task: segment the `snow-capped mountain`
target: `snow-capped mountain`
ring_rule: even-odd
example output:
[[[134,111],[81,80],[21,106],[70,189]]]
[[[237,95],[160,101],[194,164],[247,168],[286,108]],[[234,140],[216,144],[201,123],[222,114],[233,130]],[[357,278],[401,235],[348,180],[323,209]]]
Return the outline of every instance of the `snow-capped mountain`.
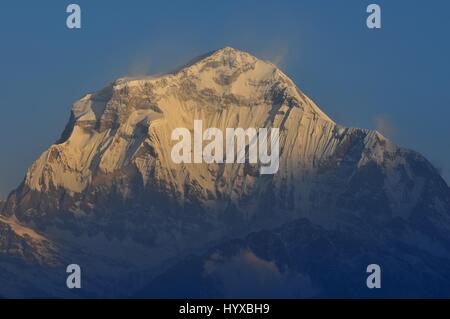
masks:
[[[172,73],[153,77],[121,78],[99,92],[86,95],[73,105],[69,122],[60,139],[40,156],[27,171],[24,181],[7,199],[2,212],[0,238],[25,238],[35,243],[33,251],[50,265],[78,259],[94,269],[114,281],[131,269],[147,271],[150,279],[190,253],[199,253],[231,237],[245,236],[254,231],[273,228],[304,217],[325,231],[344,231],[359,240],[409,245],[423,253],[447,260],[450,256],[450,190],[435,168],[420,154],[397,146],[376,131],[343,127],[333,121],[282,72],[272,63],[260,60],[249,54],[227,47],[201,57]],[[194,120],[202,120],[204,127],[225,128],[280,128],[280,154],[279,169],[275,175],[260,175],[258,165],[245,163],[225,164],[175,164],[171,158],[172,142],[171,131],[181,127],[193,130]],[[41,239],[60,247],[54,250],[37,244]],[[1,249],[2,254],[11,255],[11,249]],[[92,282],[92,289],[103,285],[99,282]],[[19,229],[26,229],[28,235],[21,234]]]

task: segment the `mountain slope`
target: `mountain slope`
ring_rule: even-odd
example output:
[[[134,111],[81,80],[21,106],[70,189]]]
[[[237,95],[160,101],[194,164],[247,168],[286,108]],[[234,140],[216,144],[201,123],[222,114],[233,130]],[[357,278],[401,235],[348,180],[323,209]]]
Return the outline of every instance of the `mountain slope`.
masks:
[[[252,233],[241,239],[235,239],[221,244],[203,254],[190,256],[153,279],[149,284],[135,294],[135,297],[146,298],[310,298],[388,298],[394,297],[427,298],[449,296],[450,270],[450,260],[434,256],[410,244],[406,245],[391,235],[388,241],[380,241],[360,234],[338,230],[327,230],[304,219],[299,219],[273,230],[264,230]],[[381,289],[367,289],[365,283],[367,266],[377,262],[381,268]]]
[[[190,253],[202,251],[228,238],[244,236],[251,232],[275,227],[303,217],[327,230],[341,229],[358,234],[358,238],[386,241],[392,238],[442,258],[448,258],[450,246],[450,193],[448,187],[435,168],[420,154],[397,146],[375,131],[343,127],[335,123],[282,72],[274,65],[232,48],[224,48],[201,57],[173,73],[155,77],[121,78],[97,93],[88,94],[73,105],[69,122],[60,139],[40,156],[28,170],[24,181],[7,199],[2,215],[44,234],[50,240],[79,251],[79,255],[102,256],[156,274]],[[259,175],[259,164],[175,164],[171,158],[171,132],[178,127],[193,130],[195,120],[202,120],[204,128],[280,128],[280,156],[279,169],[275,175]],[[130,268],[112,266],[113,262],[104,262],[115,270]]]

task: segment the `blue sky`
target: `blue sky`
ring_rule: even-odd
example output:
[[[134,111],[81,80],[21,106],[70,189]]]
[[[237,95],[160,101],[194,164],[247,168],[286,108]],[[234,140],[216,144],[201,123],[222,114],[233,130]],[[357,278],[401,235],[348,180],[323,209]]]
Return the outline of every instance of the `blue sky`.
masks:
[[[416,0],[380,1],[348,0],[264,1],[80,1],[0,1],[0,198],[4,198],[9,191],[20,183],[27,168],[35,158],[59,137],[69,117],[71,104],[85,93],[100,89],[119,76],[157,73],[170,70],[203,53],[225,46],[231,46],[275,62],[333,119],[343,125],[378,129],[401,145],[422,152],[450,181],[450,2],[445,0],[420,1]],[[366,5],[377,2],[382,7],[382,30],[369,30],[366,26]],[[82,11],[82,30],[67,30],[65,8],[70,3],[80,4]]]

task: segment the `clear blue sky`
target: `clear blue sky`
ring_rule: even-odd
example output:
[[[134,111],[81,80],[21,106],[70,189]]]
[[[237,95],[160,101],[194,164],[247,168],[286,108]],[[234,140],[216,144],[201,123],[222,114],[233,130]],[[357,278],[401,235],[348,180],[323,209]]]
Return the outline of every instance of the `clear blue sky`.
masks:
[[[0,2],[0,198],[4,196],[23,179],[26,169],[36,157],[59,137],[68,119],[71,104],[85,93],[99,89],[119,76],[165,72],[201,54],[225,46],[230,46],[253,53],[257,56],[277,62],[302,90],[320,105],[323,110],[339,123],[354,127],[378,128],[400,145],[420,151],[450,179],[450,0],[414,0],[380,1],[349,0],[265,1],[90,1],[17,1]],[[366,6],[370,3],[379,3],[382,9],[382,29],[376,31],[365,28]],[[70,3],[80,4],[82,11],[82,30],[67,30],[65,8]]]

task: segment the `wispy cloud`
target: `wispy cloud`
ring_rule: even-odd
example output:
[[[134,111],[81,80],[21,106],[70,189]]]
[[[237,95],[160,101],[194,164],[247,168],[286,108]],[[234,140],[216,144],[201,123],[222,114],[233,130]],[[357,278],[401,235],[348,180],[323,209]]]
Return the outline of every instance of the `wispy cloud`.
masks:
[[[204,264],[204,275],[213,277],[220,282],[224,290],[225,296],[232,296],[235,298],[258,298],[273,297],[288,298],[311,297],[317,294],[318,290],[312,283],[309,277],[286,269],[280,270],[278,266],[273,261],[269,261],[259,257],[250,250],[246,249],[230,258],[224,258],[218,253],[212,255],[210,259]]]
[[[289,51],[289,50],[287,45],[274,45],[270,50],[266,50],[262,51],[259,55],[263,58],[271,62],[277,66],[282,68],[285,66],[287,59]]]
[[[380,114],[375,117],[374,121],[375,127],[376,130],[386,137],[390,139],[394,139],[396,133],[396,129],[388,115],[382,114]]]
[[[134,56],[128,67],[127,74],[129,76],[138,76],[149,75],[151,71],[151,64],[152,60],[149,54],[147,53],[143,53],[139,55]]]

